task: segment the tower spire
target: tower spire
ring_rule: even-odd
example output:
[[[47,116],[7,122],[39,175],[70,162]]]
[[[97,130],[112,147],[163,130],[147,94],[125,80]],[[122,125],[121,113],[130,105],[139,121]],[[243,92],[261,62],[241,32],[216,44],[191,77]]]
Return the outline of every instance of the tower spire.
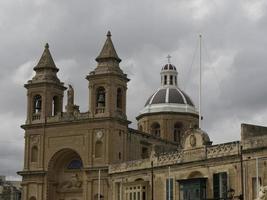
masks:
[[[56,71],[60,70],[56,67],[56,66],[53,59],[49,49],[49,45],[47,42],[45,45],[45,48],[41,57],[38,63],[34,68],[35,71],[38,71],[40,69],[52,69]]]
[[[57,73],[59,70],[56,66],[49,49],[49,45],[50,44],[46,43],[41,57],[37,65],[33,68],[36,73],[37,74],[33,77],[32,81],[40,81],[44,82],[51,81],[59,83],[60,81],[57,76]]]
[[[111,39],[111,33],[109,30],[107,33],[107,38],[103,47],[99,55],[97,56],[96,61],[100,63],[100,62],[104,62],[110,60],[114,60],[119,63],[121,62],[121,60],[118,56],[114,47],[113,43]]]

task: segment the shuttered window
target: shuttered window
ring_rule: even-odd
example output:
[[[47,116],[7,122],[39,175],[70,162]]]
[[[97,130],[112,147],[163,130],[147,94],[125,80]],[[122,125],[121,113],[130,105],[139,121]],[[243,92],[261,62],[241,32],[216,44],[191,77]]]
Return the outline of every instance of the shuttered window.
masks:
[[[227,198],[227,173],[225,172],[221,172],[223,173],[217,173],[213,175],[213,188],[214,198],[216,199],[223,198]]]

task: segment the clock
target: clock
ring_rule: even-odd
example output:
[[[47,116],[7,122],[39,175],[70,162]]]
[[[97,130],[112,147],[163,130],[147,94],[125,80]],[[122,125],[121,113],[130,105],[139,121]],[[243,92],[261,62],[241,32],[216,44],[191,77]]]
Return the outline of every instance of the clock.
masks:
[[[96,137],[99,141],[102,137],[103,135],[103,132],[101,131],[97,131],[96,133]]]

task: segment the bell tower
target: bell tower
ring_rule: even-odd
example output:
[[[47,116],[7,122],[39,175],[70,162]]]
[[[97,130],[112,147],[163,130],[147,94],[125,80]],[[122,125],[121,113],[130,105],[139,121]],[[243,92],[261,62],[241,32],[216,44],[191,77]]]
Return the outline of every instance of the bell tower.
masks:
[[[64,90],[66,90],[63,83],[58,79],[57,74],[59,70],[56,66],[49,50],[49,45],[46,43],[44,51],[38,63],[34,68],[35,73],[36,72],[35,76],[24,85],[27,90],[27,119],[26,124],[37,123],[44,123],[47,117],[54,116],[62,112],[63,106],[63,102]]]
[[[103,47],[100,53],[95,60],[97,61],[97,66],[94,71],[90,72],[90,73],[86,78],[89,82],[89,108],[94,118],[103,117],[113,117],[127,120],[126,113],[126,99],[127,83],[129,80],[126,74],[123,73],[119,66],[121,60],[118,56],[114,47],[113,43],[111,39],[111,34],[108,30],[107,38]]]

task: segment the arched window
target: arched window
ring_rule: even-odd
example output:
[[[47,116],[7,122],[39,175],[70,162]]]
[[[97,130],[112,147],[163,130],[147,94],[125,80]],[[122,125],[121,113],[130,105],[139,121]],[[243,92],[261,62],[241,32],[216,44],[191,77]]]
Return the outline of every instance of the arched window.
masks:
[[[99,158],[103,156],[103,143],[101,141],[97,141],[95,144],[95,158]]]
[[[38,148],[35,146],[33,146],[31,150],[31,162],[37,162],[38,160]]]
[[[105,107],[106,99],[105,92],[105,88],[101,87],[100,86],[97,90],[96,95],[96,106],[99,107]]]
[[[164,79],[164,85],[168,84],[167,83],[167,76],[165,74]]]
[[[141,125],[139,125],[138,129],[139,131],[143,131],[143,126]]]
[[[54,116],[58,114],[59,110],[59,97],[58,96],[54,96],[52,100],[52,116]]]
[[[154,122],[151,126],[151,134],[155,136],[160,137],[160,124],[156,122]]]
[[[123,109],[122,108],[122,90],[123,89],[119,88],[117,90],[117,108]]]
[[[68,162],[67,169],[81,169],[82,167],[82,161],[79,159],[76,159],[72,160],[69,164]]]
[[[181,134],[183,126],[181,122],[177,122],[174,124],[174,128],[173,137],[174,141],[180,143],[181,139],[181,136],[182,132]]]
[[[42,97],[39,95],[35,95],[33,99],[33,113],[35,114],[36,113],[40,113],[41,112],[42,104]]]
[[[173,77],[174,76],[170,75],[170,85],[173,85]]]

